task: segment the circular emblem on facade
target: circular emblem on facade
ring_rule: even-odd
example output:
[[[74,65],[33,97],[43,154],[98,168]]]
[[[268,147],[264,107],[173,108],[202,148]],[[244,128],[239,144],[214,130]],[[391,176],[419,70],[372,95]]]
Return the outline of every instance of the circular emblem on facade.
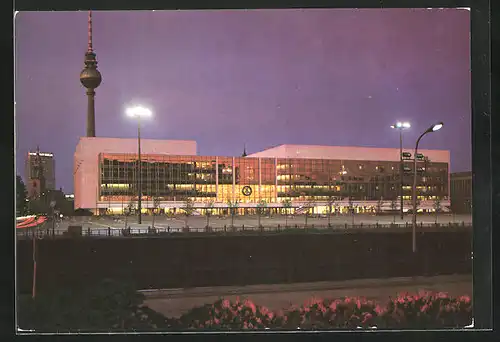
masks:
[[[252,193],[252,188],[249,186],[244,186],[242,189],[242,194],[246,196],[250,196]]]

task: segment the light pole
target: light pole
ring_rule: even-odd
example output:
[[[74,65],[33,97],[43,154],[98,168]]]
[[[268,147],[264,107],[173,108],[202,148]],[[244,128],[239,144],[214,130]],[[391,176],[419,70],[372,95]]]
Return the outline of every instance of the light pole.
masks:
[[[416,202],[417,196],[416,190],[417,184],[417,159],[418,147],[419,143],[423,136],[429,133],[437,131],[443,127],[443,123],[439,122],[431,126],[425,131],[420,135],[416,142],[415,150],[414,155],[414,172],[412,192],[412,202],[413,210],[412,215],[413,213],[412,222],[412,249],[415,254],[416,251],[416,228],[417,200]]]
[[[151,110],[140,106],[135,107],[127,108],[126,112],[127,116],[137,119],[138,125],[138,164],[137,168],[138,190],[138,224],[142,224],[142,190],[141,157],[141,136],[140,132],[141,126],[141,118],[150,117],[152,114]]]
[[[403,207],[404,205],[403,196],[404,179],[403,158],[403,130],[405,129],[409,129],[411,126],[409,122],[398,122],[395,124],[390,126],[391,128],[399,130],[400,140],[400,166],[399,170],[400,182],[400,217],[402,221],[404,217]]]

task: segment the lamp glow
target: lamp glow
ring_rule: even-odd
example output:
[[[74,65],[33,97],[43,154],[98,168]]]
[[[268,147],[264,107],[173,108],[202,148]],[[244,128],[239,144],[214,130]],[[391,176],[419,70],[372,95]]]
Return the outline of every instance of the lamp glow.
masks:
[[[150,109],[140,106],[134,106],[136,107],[131,107],[126,109],[126,115],[130,117],[148,117],[152,116],[152,112]]]
[[[439,130],[443,127],[443,123],[439,123],[432,126],[432,131],[434,131],[434,132]]]
[[[407,129],[411,127],[411,124],[408,122],[401,122],[399,121],[389,127],[395,129],[401,129],[399,130],[406,129]]]

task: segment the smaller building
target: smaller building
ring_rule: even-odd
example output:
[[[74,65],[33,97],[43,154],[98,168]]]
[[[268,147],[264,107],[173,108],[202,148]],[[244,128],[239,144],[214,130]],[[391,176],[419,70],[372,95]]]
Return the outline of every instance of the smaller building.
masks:
[[[461,172],[451,173],[450,188],[451,209],[454,213],[461,214],[470,214],[472,211],[472,171],[467,171],[465,172]]]
[[[34,152],[28,152],[25,162],[25,175],[27,195],[30,198],[40,197],[46,190],[56,190],[55,171],[55,161],[53,153],[41,152],[38,149]]]

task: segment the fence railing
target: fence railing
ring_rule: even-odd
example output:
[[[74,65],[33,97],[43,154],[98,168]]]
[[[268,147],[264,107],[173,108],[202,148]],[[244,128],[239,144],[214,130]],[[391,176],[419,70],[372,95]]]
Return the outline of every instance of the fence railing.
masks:
[[[289,233],[329,234],[342,232],[345,233],[350,233],[358,231],[375,232],[404,232],[412,229],[412,225],[408,223],[402,224],[353,224],[343,224],[319,225],[311,224],[306,226],[305,224],[282,225],[272,226],[250,227],[243,225],[236,226],[226,225],[221,227],[185,228],[178,227],[134,228],[129,227],[125,229],[113,228],[85,228],[73,230],[64,230],[52,228],[26,229],[17,229],[17,237],[21,239],[26,238],[30,239],[34,237],[39,238],[55,238],[92,237],[126,237],[149,236],[160,236],[199,235],[216,235],[247,234],[251,235],[264,234]],[[473,225],[463,222],[459,223],[437,224],[427,224],[419,223],[416,231],[423,232],[442,231],[470,229]]]

